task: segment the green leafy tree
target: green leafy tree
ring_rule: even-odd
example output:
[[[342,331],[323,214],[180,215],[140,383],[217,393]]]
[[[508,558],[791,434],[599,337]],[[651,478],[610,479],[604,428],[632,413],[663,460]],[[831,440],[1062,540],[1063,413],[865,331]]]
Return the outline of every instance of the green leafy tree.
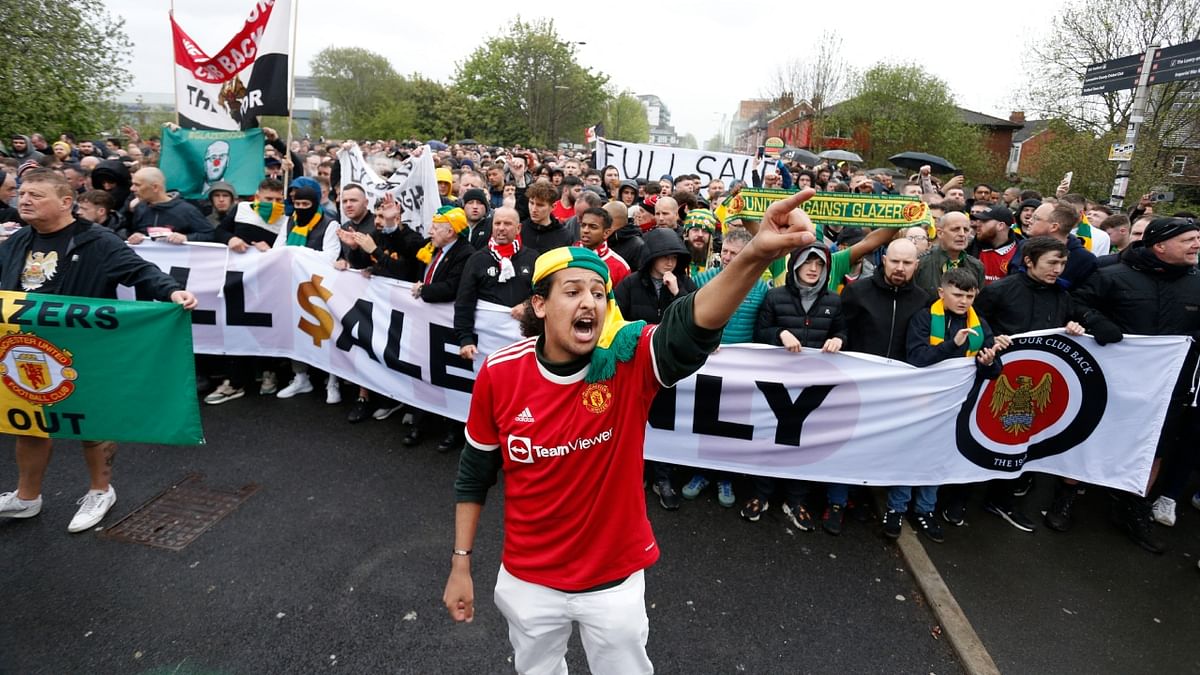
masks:
[[[677,147],[691,149],[699,149],[698,141],[693,134],[689,133],[679,138]]]
[[[488,40],[457,67],[453,86],[465,95],[474,97],[482,107],[490,111],[487,127],[477,132],[497,142],[547,146],[564,139],[582,141],[585,128],[601,117],[607,96],[604,90],[608,77],[580,65],[575,58],[574,45],[559,38],[552,20],[524,22],[518,16],[505,33]]]
[[[318,86],[331,108],[328,124],[331,134],[341,137],[367,138],[382,138],[408,136],[416,123],[415,107],[400,95],[407,83],[392,67],[385,57],[360,47],[339,48],[329,47],[318,53],[311,63],[311,70]]]
[[[125,67],[132,46],[125,32],[124,20],[111,16],[101,0],[0,0],[0,23],[3,27],[5,48],[0,68],[0,131],[7,133],[44,133],[50,138],[68,130],[81,138],[115,125],[118,119],[112,97],[128,88],[131,78]]]
[[[605,105],[603,120],[606,137],[611,139],[637,143],[646,143],[649,138],[649,125],[645,108],[633,93],[627,90],[609,98]]]
[[[720,132],[719,132],[707,140],[704,145],[704,150],[709,151],[719,152],[725,150],[724,138]]]
[[[1034,157],[1021,156],[1022,185],[1051,196],[1067,172],[1073,172],[1071,191],[1094,197],[1108,196],[1115,175],[1116,163],[1107,161],[1107,153],[1111,143],[1116,141],[1116,134],[1097,135],[1090,129],[1077,129],[1064,120],[1053,120],[1044,132],[1046,139]]]
[[[986,148],[982,129],[963,123],[946,83],[918,66],[879,64],[868,70],[852,85],[854,95],[831,109],[825,130],[840,129],[843,136],[851,129],[859,153],[870,166],[884,166],[891,155],[906,151],[926,152],[944,157],[963,170],[969,181],[1002,179],[1002,163]]]

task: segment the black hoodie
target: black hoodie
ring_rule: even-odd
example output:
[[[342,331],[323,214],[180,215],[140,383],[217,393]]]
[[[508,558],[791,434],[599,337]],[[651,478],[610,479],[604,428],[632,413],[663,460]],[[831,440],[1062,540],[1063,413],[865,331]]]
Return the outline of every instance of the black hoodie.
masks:
[[[132,179],[127,166],[120,160],[112,159],[102,161],[94,168],[91,175],[92,187],[99,190],[104,190],[104,181],[114,182],[116,186],[107,192],[113,197],[114,208],[121,212],[127,212],[126,204],[129,198]]]
[[[688,275],[688,269],[691,259],[690,255],[679,236],[672,230],[657,228],[645,234],[640,266],[614,289],[614,296],[624,318],[630,321],[644,320],[653,324],[660,323],[664,312],[669,305],[679,298],[696,290],[695,282]],[[660,281],[656,282],[651,273],[654,262],[657,258],[674,255],[677,260],[674,272],[680,292],[676,296]]]
[[[781,333],[786,330],[799,340],[803,348],[821,349],[828,339],[836,337],[846,340],[847,334],[840,296],[827,290],[831,259],[828,248],[819,242],[798,248],[791,253],[784,286],[773,288],[767,292],[755,327],[755,341],[782,347]],[[801,286],[796,269],[811,256],[820,257],[825,262],[820,279],[813,287]],[[805,299],[810,300],[809,307],[805,307]]]
[[[912,315],[925,309],[931,302],[926,292],[911,281],[899,287],[890,285],[884,276],[884,267],[878,267],[870,280],[847,285],[841,295],[849,338],[846,345],[847,350],[866,353],[902,361],[906,359],[906,333]]]

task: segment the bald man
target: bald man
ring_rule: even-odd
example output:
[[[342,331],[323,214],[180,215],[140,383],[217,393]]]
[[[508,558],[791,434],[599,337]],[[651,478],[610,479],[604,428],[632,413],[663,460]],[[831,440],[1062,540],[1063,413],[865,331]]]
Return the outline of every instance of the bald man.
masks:
[[[672,197],[662,197],[656,201],[654,208],[654,214],[656,222],[656,227],[678,231],[680,220],[678,202]]]
[[[132,233],[127,240],[130,244],[140,244],[146,237],[175,244],[183,244],[189,241],[210,242],[216,240],[214,227],[195,206],[177,197],[173,197],[166,192],[164,175],[158,168],[148,167],[137,171],[132,177],[132,190],[137,198],[137,203],[132,212],[131,227]]]
[[[467,259],[455,301],[454,328],[460,347],[460,356],[467,360],[474,360],[478,354],[478,337],[475,331],[475,316],[477,303],[481,300],[509,307],[515,319],[524,314],[524,303],[532,291],[532,278],[537,252],[522,247],[518,234],[522,228],[517,210],[510,207],[500,207],[494,211],[491,236],[486,246]]]
[[[949,211],[942,215],[936,227],[936,242],[927,255],[921,258],[914,280],[915,284],[922,289],[932,298],[937,297],[937,290],[941,284],[942,275],[949,269],[964,268],[971,272],[977,278],[980,289],[984,284],[984,269],[981,261],[965,252],[970,240],[970,223],[967,214],[957,211]]]
[[[893,241],[888,245],[881,266],[877,267],[872,278],[846,286],[842,294],[842,304],[849,337],[845,349],[903,361],[906,353],[906,329],[913,314],[926,306],[931,297],[913,282],[918,266],[919,255],[915,244],[905,237]]]

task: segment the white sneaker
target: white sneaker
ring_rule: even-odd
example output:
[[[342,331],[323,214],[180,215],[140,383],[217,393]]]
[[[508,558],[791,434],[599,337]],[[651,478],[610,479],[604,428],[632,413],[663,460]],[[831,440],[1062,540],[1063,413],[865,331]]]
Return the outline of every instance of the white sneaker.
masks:
[[[326,403],[330,405],[336,405],[342,402],[339,379],[335,376],[330,375],[326,389]]]
[[[1165,526],[1174,526],[1176,522],[1176,514],[1175,512],[1176,504],[1175,500],[1164,496],[1159,496],[1152,506],[1152,515],[1154,520]]]
[[[278,386],[276,374],[272,371],[264,371],[260,387],[260,395],[268,395],[275,394],[278,390]]]
[[[40,513],[43,501],[40,495],[35,499],[26,501],[19,499],[16,492],[0,493],[0,518],[24,519],[34,517]]]
[[[229,380],[224,380],[222,384],[215,390],[204,398],[204,403],[215,405],[243,397],[244,393],[244,389],[237,389],[232,386]]]
[[[383,407],[377,408],[372,415],[373,419],[381,421],[388,419],[391,415],[405,407],[403,403],[389,401],[384,403]]]
[[[296,373],[292,381],[285,387],[277,392],[276,397],[283,399],[291,398],[299,394],[312,392],[313,388],[307,373]]]
[[[68,532],[77,533],[90,529],[100,522],[115,503],[116,499],[115,489],[110,485],[106,492],[91,490],[77,502],[81,505],[68,527]]]

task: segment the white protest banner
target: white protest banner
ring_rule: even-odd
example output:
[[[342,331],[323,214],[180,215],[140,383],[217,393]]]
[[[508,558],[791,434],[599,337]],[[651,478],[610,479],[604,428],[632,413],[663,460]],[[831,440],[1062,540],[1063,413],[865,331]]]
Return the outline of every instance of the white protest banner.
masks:
[[[1013,477],[1029,469],[1140,493],[1144,490],[1170,394],[1191,340],[1185,336],[1127,336],[1123,342],[1099,347],[1092,339],[1047,331],[1014,336],[998,380],[977,379],[974,362],[964,357],[923,369],[862,354],[793,353],[760,345],[724,345],[697,374],[658,395],[651,410],[644,455],[649,459],[734,472],[863,485],[933,485]],[[481,303],[475,314],[481,354],[472,364],[459,358],[451,303],[430,305],[412,298],[409,283],[336,269],[302,246],[237,254],[217,245],[143,243],[134,250],[185,283],[200,301],[192,316],[195,350],[200,353],[290,357],[419,408],[459,420],[466,418],[474,372],[482,357],[520,338],[507,308]]]
[[[342,148],[338,153],[340,168],[339,190],[349,183],[355,183],[364,187],[372,209],[387,192],[393,193],[402,210],[401,222],[418,233],[424,233],[441,204],[437,187],[436,174],[431,152],[427,146],[423,146],[423,151],[417,156],[411,156],[397,164],[391,175],[386,180],[370,165],[357,144],[352,144],[349,149]]]
[[[235,130],[257,127],[259,115],[288,115],[290,74],[289,65],[289,50],[293,0],[260,0],[254,4],[241,30],[218,52],[210,56],[170,17],[174,50],[176,107],[181,127],[190,129]]]
[[[705,184],[714,179],[720,179],[728,185],[732,180],[744,180],[748,185],[752,182],[753,156],[631,143],[600,138],[597,140],[596,167],[614,166],[618,169],[621,179],[643,179],[655,181],[666,175],[674,177],[687,174],[698,174]]]

